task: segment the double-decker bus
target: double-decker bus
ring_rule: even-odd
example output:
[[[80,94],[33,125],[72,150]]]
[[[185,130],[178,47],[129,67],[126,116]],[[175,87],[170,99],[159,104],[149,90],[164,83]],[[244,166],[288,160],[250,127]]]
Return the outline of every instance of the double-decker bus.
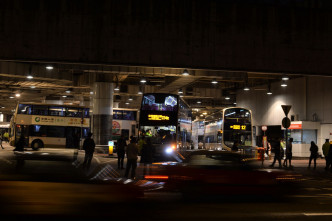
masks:
[[[26,146],[36,150],[45,147],[59,147],[74,148],[74,139],[79,137],[80,139],[86,137],[90,129],[90,124],[89,109],[90,108],[70,105],[48,104],[19,103],[13,116],[10,123],[10,143],[13,147],[22,134],[25,138]]]
[[[244,108],[234,107],[226,108],[210,115],[205,118],[204,135],[204,145],[205,149],[220,150],[231,150],[236,143],[238,149],[245,154],[251,155],[253,150],[252,143],[253,138],[252,129],[252,115],[250,110]]]
[[[167,148],[171,147],[176,148],[189,148],[191,144],[191,121],[192,113],[189,107],[178,95],[159,93],[147,93],[143,95],[140,111],[139,128],[140,136],[143,132],[147,138],[149,136],[156,149],[155,157],[163,156]]]
[[[137,115],[138,111],[139,110],[135,109],[114,108],[113,109],[112,132],[112,141],[116,141],[121,137],[119,136],[124,135],[125,139],[129,141],[129,137],[134,136],[134,137],[138,135],[137,120]]]

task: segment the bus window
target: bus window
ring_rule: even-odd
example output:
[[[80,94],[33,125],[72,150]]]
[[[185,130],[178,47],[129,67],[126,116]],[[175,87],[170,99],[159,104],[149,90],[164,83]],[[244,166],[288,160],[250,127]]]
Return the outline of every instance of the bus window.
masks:
[[[30,115],[31,113],[31,105],[27,104],[19,104],[18,109],[18,114],[26,114]]]
[[[75,108],[69,107],[71,108],[65,108],[65,116],[70,117],[81,117],[82,115],[81,111],[79,110],[81,109]]]
[[[42,115],[47,116],[48,114],[48,106],[37,105],[33,105],[32,108],[32,114],[35,115]]]
[[[47,129],[47,136],[50,137],[65,137],[65,127],[59,126],[48,126]]]
[[[52,116],[64,116],[64,111],[62,107],[60,107],[50,106],[49,109],[49,115]]]
[[[46,137],[47,135],[47,126],[39,125],[31,125],[30,128],[30,135],[33,136],[39,136]]]
[[[88,118],[89,116],[89,109],[88,108],[84,108],[83,111],[83,116],[84,118]]]

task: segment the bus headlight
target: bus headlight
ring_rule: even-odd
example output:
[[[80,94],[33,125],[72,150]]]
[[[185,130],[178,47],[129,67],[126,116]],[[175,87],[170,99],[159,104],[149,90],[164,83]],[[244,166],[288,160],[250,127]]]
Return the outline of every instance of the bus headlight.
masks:
[[[168,147],[169,148],[166,148],[165,152],[168,154],[174,153],[172,152],[174,151],[172,147]]]

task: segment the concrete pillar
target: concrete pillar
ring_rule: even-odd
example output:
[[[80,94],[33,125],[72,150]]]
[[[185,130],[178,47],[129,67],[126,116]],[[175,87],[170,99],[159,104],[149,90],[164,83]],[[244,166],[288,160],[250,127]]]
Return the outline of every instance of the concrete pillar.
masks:
[[[107,145],[111,139],[112,133],[112,126],[113,92],[113,83],[105,82],[95,82],[93,86],[93,123],[92,127],[93,131],[93,137],[95,141],[96,145]]]

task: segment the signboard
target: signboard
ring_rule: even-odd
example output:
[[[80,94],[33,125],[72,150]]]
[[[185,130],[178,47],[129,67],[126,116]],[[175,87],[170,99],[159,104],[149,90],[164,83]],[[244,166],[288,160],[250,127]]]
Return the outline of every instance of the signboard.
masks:
[[[230,129],[237,130],[246,130],[246,125],[230,125]]]
[[[267,126],[262,126],[262,131],[266,131],[267,130]]]
[[[66,117],[45,116],[36,115],[31,115],[31,123],[35,125],[44,125],[63,126],[78,126],[89,127],[90,123],[90,119],[86,118],[83,119],[83,123],[82,120],[82,118]]]
[[[150,114],[148,116],[148,120],[151,121],[166,121],[164,120],[168,121],[169,120],[169,116],[160,115],[156,115]]]
[[[302,124],[297,124],[299,123],[294,124],[292,123],[288,129],[302,129]]]
[[[286,118],[283,118],[282,122],[282,126],[285,128],[289,128],[291,124],[291,122],[289,118],[288,117],[284,117]]]

